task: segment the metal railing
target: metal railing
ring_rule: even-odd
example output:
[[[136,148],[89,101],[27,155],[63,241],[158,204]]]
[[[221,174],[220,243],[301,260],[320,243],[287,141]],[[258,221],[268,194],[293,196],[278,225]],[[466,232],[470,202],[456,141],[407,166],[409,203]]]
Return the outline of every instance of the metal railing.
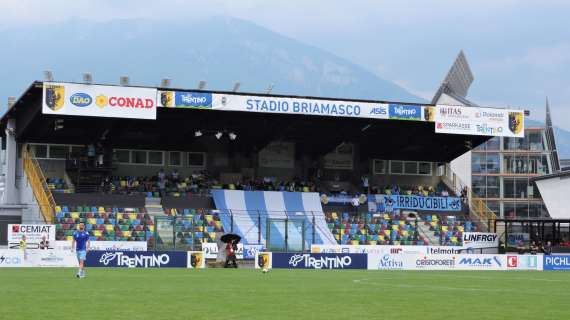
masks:
[[[466,185],[452,170],[450,164],[446,164],[445,171],[445,175],[443,175],[441,180],[452,190],[457,194],[460,195],[465,188],[467,191],[467,196],[464,200],[464,204],[467,204],[470,219],[479,225],[482,230],[489,231],[497,218],[495,213],[486,206],[485,202],[475,197],[477,196],[472,192],[471,186]]]
[[[23,166],[26,176],[31,187],[45,222],[50,223],[54,222],[55,210],[55,201],[52,194],[47,185],[46,179],[39,164],[30,151],[28,145],[24,145],[22,152]]]

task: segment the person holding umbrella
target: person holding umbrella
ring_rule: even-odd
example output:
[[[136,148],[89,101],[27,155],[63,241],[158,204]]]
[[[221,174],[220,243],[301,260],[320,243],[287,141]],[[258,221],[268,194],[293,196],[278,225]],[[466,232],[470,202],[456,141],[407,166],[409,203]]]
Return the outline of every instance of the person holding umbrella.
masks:
[[[232,266],[237,269],[237,261],[236,257],[237,245],[241,239],[242,238],[238,235],[234,234],[226,234],[221,237],[221,241],[225,243],[226,243],[225,252],[226,250],[226,260],[224,266],[226,268]]]

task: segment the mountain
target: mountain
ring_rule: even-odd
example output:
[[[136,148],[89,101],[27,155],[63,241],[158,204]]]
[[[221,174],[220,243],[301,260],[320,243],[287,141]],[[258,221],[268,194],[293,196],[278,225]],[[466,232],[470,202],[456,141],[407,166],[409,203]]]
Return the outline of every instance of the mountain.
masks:
[[[410,102],[426,102],[393,83],[379,77],[359,66],[325,51],[278,34],[249,22],[232,18],[214,17],[201,20],[191,19],[183,21],[124,20],[101,23],[73,20],[58,24],[0,31],[0,39],[4,50],[0,50],[0,66],[2,85],[0,89],[0,105],[4,106],[8,96],[18,96],[34,79],[41,79],[43,70],[52,70],[56,81],[81,81],[82,72],[91,72],[95,83],[118,83],[121,75],[130,75],[131,84],[157,86],[164,77],[172,78],[172,87],[185,88],[194,88],[202,78],[207,81],[207,89],[230,90],[236,81],[241,81],[241,91],[264,92],[270,84],[274,84],[273,93],[349,98],[380,99]]]
[[[554,128],[555,138],[556,147],[558,151],[560,159],[570,159],[570,132],[555,126]],[[546,125],[542,122],[538,121],[529,119],[525,119],[525,127],[543,127]]]

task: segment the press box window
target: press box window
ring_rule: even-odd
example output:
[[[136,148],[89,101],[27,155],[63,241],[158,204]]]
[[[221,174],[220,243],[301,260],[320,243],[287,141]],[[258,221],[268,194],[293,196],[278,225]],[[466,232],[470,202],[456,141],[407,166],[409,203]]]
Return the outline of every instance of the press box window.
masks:
[[[188,166],[191,167],[204,167],[205,165],[205,154],[203,153],[189,152],[188,155]]]
[[[169,165],[172,166],[181,166],[182,163],[181,158],[181,152],[175,151],[173,152],[169,152]]]
[[[145,151],[132,151],[132,163],[135,164],[146,164],[147,162],[147,152]]]
[[[34,154],[35,158],[43,159],[47,158],[47,145],[31,145],[32,154]]]
[[[393,174],[403,174],[403,162],[401,161],[390,161],[390,172]]]
[[[385,162],[384,160],[374,159],[373,162],[373,170],[374,174],[384,174],[385,172]]]
[[[66,159],[67,155],[69,151],[69,146],[54,145],[50,145],[49,148],[49,158],[52,159]]]
[[[128,150],[115,150],[116,158],[119,163],[129,163],[130,161],[130,151]]]
[[[153,165],[163,165],[163,159],[164,153],[161,151],[149,151],[148,154],[148,164]]]

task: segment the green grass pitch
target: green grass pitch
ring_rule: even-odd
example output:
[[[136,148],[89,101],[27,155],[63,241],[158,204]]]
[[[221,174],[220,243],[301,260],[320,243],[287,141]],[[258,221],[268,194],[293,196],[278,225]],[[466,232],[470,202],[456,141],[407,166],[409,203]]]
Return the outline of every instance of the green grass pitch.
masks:
[[[251,269],[212,269],[198,270],[176,269],[112,269],[94,268],[87,270],[87,278],[79,280],[74,277],[75,269],[55,269],[45,268],[13,269],[0,269],[0,319],[212,319],[454,319],[570,319],[570,274],[563,272],[478,272],[394,271],[272,270],[267,274]]]

